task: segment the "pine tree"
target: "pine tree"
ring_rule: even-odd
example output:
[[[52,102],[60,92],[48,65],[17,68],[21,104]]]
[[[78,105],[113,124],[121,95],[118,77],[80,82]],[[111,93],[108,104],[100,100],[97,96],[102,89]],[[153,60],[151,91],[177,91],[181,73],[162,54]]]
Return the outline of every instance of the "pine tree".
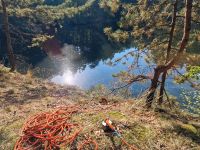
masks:
[[[140,50],[146,49],[150,51],[157,52],[159,51],[164,54],[162,58],[158,64],[154,69],[154,73],[151,79],[151,86],[150,86],[146,102],[147,107],[151,107],[154,99],[156,90],[159,86],[159,81],[161,84],[160,89],[159,99],[159,103],[162,104],[163,98],[163,94],[165,82],[168,70],[172,69],[178,62],[182,57],[185,50],[194,48],[199,43],[200,23],[199,21],[200,17],[198,14],[200,11],[200,1],[196,0],[188,0],[184,1],[176,0],[156,0],[152,1],[148,0],[141,0],[130,2],[115,0],[116,2],[114,8],[117,8],[117,10],[112,8],[113,6],[109,4],[114,0],[109,0],[107,1],[101,0],[101,6],[112,11],[116,14],[121,14],[121,18],[118,24],[118,29],[114,31],[110,28],[105,28],[105,32],[109,38],[122,42],[128,39],[132,38],[136,46]],[[161,83],[159,79],[162,75],[162,79]]]
[[[11,67],[11,71],[15,71],[15,61],[11,40],[12,37],[10,37],[12,31],[12,35],[16,35],[13,37],[20,37],[15,41],[19,41],[24,42],[28,40],[26,39],[32,39],[32,45],[35,46],[39,46],[39,44],[52,37],[43,31],[43,28],[46,28],[47,25],[51,26],[53,24],[58,24],[58,20],[62,20],[66,17],[72,17],[87,10],[93,3],[96,0],[84,0],[80,3],[76,0],[72,1],[72,0],[57,1],[55,5],[51,4],[52,3],[48,4],[47,1],[41,0],[1,0],[0,10],[0,14],[2,14],[2,18],[4,27],[4,31],[6,39],[7,45],[8,56]],[[12,24],[12,22],[8,22],[9,18],[10,17],[15,17],[16,20],[21,20],[26,23],[21,23],[20,26],[16,26],[16,24]]]
[[[11,41],[10,33],[9,28],[8,16],[7,12],[6,3],[5,4],[4,0],[1,0],[1,2],[3,10],[3,21],[4,31],[6,39],[6,44],[8,55],[9,61],[11,66],[11,70],[9,71],[14,71],[15,69],[15,64],[16,66],[15,62],[15,58],[13,52]]]

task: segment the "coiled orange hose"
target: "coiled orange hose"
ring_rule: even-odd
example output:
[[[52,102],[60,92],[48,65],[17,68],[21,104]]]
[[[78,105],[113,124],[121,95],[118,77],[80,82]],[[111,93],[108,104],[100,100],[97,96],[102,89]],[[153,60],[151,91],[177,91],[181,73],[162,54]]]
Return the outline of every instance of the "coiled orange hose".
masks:
[[[31,149],[38,150],[42,149],[47,150],[58,149],[62,146],[64,146],[68,144],[72,144],[79,134],[81,130],[81,128],[79,124],[69,122],[72,114],[78,112],[79,108],[74,106],[69,107],[61,108],[51,113],[49,112],[39,114],[32,117],[25,123],[22,129],[23,135],[16,143],[14,149],[15,150],[29,150]]]
[[[54,112],[47,112],[38,114],[32,117],[23,125],[22,130],[22,135],[15,145],[14,150],[59,150],[60,148],[70,144],[70,145],[74,143],[82,129],[80,125],[76,123],[72,123],[70,122],[71,120],[72,114],[77,113],[80,109],[79,107],[75,106],[70,106],[66,107],[56,109]],[[81,143],[78,149],[78,150],[82,150],[86,145],[92,145],[94,146],[94,150],[98,150],[98,145],[96,141],[89,137]],[[137,150],[136,148],[131,145],[128,144],[125,140],[121,138],[123,144],[128,146],[129,148],[133,150]],[[115,129],[113,126],[108,123],[106,124],[108,124],[110,128]]]

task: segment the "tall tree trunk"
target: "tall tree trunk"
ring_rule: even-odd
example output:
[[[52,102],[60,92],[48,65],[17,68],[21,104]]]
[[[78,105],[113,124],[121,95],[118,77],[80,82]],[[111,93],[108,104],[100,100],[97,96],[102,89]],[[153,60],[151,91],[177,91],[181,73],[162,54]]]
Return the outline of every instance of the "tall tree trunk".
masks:
[[[6,39],[6,43],[8,55],[9,61],[11,66],[11,70],[9,71],[14,71],[15,69],[15,58],[13,52],[12,46],[11,43],[11,39],[9,29],[8,16],[6,6],[6,4],[4,0],[1,0],[1,2],[3,10],[3,21],[4,31]]]
[[[149,88],[149,92],[146,100],[146,104],[147,108],[149,108],[153,105],[152,104],[155,94],[156,90],[158,86],[158,81],[160,76],[160,72],[158,67],[154,69],[154,75],[152,80],[151,81],[151,87]]]
[[[174,6],[172,18],[171,28],[170,33],[168,45],[167,52],[166,60],[165,64],[166,63],[169,61],[171,48],[172,46],[173,37],[176,23],[177,11],[178,0],[176,0],[174,4]],[[167,74],[167,70],[165,71],[164,71],[162,75],[162,79],[160,89],[159,98],[158,102],[160,106],[163,102],[163,98],[165,83]]]
[[[155,93],[158,86],[158,80],[160,76],[160,74],[167,71],[172,68],[177,61],[181,58],[184,51],[188,42],[191,28],[192,10],[192,6],[193,0],[186,0],[186,4],[185,8],[186,8],[185,14],[184,27],[184,32],[180,45],[180,47],[177,53],[167,64],[158,66],[156,68],[154,71],[154,76],[152,80],[151,81],[151,85],[149,89],[149,93],[146,100],[146,105],[148,108],[152,106],[152,101],[153,103]]]

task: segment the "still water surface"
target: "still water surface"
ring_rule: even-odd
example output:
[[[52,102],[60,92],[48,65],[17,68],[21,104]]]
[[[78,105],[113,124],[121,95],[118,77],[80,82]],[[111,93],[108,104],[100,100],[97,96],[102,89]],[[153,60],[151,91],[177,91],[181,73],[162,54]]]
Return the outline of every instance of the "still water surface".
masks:
[[[156,63],[155,59],[159,59],[159,56],[151,52],[147,53],[140,53],[139,55],[129,56],[123,59],[119,62],[112,65],[108,62],[113,62],[131,51],[137,51],[133,44],[122,44],[111,41],[107,38],[103,32],[103,27],[108,26],[110,24],[86,24],[82,25],[66,22],[61,30],[59,29],[54,38],[46,42],[39,48],[25,48],[25,46],[14,46],[15,53],[18,59],[18,70],[24,71],[24,65],[27,69],[30,65],[34,75],[40,77],[48,79],[52,82],[63,85],[68,84],[77,86],[83,89],[89,89],[98,84],[103,84],[109,88],[116,83],[117,79],[111,75],[130,69],[130,65],[137,60],[137,69],[133,69],[131,73],[138,74],[151,74]],[[173,79],[175,74],[170,74],[166,83],[166,88],[169,93],[177,97],[179,97],[183,89],[190,90],[194,90],[187,83],[179,85],[175,84]],[[148,88],[150,83],[149,82],[142,83],[135,83],[131,86],[131,90],[134,96],[136,96]],[[8,62],[6,58],[7,55],[5,51],[1,56],[5,64]],[[182,64],[178,71],[185,72],[185,64]],[[200,63],[197,57],[196,61],[193,65]],[[199,54],[194,54],[195,57],[200,56]],[[5,45],[1,45],[2,48]],[[190,59],[189,62],[193,62]]]
[[[129,70],[130,65],[137,59],[138,63],[138,68],[133,69],[131,73],[138,74],[149,74],[151,73],[153,69],[154,63],[148,62],[145,61],[146,55],[142,54],[141,53],[138,59],[138,57],[136,58],[132,56],[127,57],[121,60],[121,62],[110,65],[109,62],[114,62],[128,53],[137,50],[134,48],[128,48],[130,49],[125,49],[120,52],[114,54],[114,56],[105,60],[101,60],[97,63],[95,67],[91,67],[90,65],[86,65],[84,69],[82,71],[81,69],[74,72],[70,70],[70,66],[66,65],[64,70],[62,73],[54,75],[50,80],[55,83],[65,85],[63,84],[75,85],[83,89],[89,89],[99,84],[103,84],[109,88],[113,87],[117,81],[117,79],[113,77],[113,75],[118,73],[121,71],[125,71]],[[177,96],[175,97],[180,97],[181,93],[183,89],[192,90],[192,89],[189,84],[185,83],[186,84],[177,85],[174,81],[173,79],[175,74],[171,74],[168,78],[167,82],[166,83],[166,90],[172,95]],[[149,81],[143,83],[139,82],[133,83],[131,87],[130,88],[133,94],[133,96],[136,96],[147,89],[149,87],[150,83]],[[184,66],[182,69],[178,69],[182,72],[184,72]],[[125,62],[127,63],[122,63]]]

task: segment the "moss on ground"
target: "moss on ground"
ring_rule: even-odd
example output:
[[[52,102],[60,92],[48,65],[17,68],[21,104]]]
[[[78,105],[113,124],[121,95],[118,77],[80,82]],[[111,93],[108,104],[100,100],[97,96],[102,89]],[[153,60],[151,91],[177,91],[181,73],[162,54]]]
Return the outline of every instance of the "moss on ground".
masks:
[[[187,131],[185,132],[189,132],[197,135],[198,134],[198,130],[192,125],[188,124],[184,124],[180,125],[180,127],[181,129]]]
[[[108,112],[108,114],[109,118],[120,121],[127,120],[128,119],[126,115],[119,111],[114,111],[116,110]]]

